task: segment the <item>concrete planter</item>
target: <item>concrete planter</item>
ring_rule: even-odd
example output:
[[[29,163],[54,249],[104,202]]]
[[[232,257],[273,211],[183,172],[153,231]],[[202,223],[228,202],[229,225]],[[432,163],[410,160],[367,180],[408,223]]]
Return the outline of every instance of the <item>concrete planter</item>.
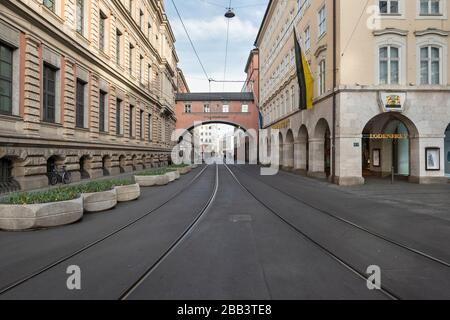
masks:
[[[117,203],[117,193],[115,188],[111,190],[102,192],[92,193],[88,193],[82,194],[84,204],[84,208],[85,212],[99,212],[111,209],[115,207]]]
[[[197,169],[198,167],[198,165],[196,164],[192,165],[191,166],[192,169]]]
[[[187,167],[177,168],[178,172],[182,175],[184,175],[190,172],[193,169],[189,166],[185,166]]]
[[[52,227],[73,223],[81,219],[83,215],[83,198],[81,197],[77,199],[67,201],[41,204],[21,205],[0,204],[0,229],[16,231]]]
[[[169,181],[172,182],[179,179],[180,177],[180,173],[177,171],[171,171],[166,173],[166,174],[169,178]]]
[[[137,184],[138,183],[140,187],[144,187],[157,186],[167,185],[170,181],[169,177],[165,174],[164,175],[148,176],[135,176],[135,180]]]
[[[130,185],[123,186],[119,186],[115,187],[115,188],[117,195],[117,201],[119,202],[123,202],[132,201],[138,199],[140,195],[140,187],[138,183]]]

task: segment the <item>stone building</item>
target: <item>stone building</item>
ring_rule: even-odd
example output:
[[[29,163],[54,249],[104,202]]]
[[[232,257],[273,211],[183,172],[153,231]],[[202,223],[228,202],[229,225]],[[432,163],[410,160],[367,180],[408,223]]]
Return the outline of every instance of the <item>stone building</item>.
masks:
[[[259,51],[260,67],[260,109],[264,118],[264,127],[271,130],[270,142],[277,140],[281,146],[278,156],[282,167],[312,176],[327,177],[335,183],[343,185],[361,184],[372,177],[394,176],[418,183],[432,183],[447,182],[445,175],[450,173],[450,151],[448,141],[450,134],[449,37],[450,26],[448,19],[450,7],[447,0],[387,0],[383,1],[337,0],[328,1],[310,0],[287,1],[271,0],[269,4],[255,43]],[[314,79],[313,107],[305,110],[300,104],[294,45],[294,27]]]
[[[174,37],[164,7],[164,2],[159,0],[15,0],[0,2],[0,190],[20,189],[25,190],[44,186],[48,184],[47,172],[54,166],[59,167],[65,166],[72,174],[73,180],[110,175],[168,163],[173,143],[169,140],[176,121],[174,112],[175,96],[177,89],[177,57],[174,46]]]

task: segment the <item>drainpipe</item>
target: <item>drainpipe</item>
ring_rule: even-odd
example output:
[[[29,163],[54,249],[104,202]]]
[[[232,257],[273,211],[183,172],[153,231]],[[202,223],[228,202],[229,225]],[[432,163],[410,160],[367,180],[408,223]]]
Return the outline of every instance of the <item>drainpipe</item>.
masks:
[[[332,182],[336,184],[336,97],[337,75],[337,52],[336,54],[337,46],[337,0],[333,0],[333,85],[332,104],[333,112],[332,119],[333,125],[332,123],[333,128],[332,133],[333,131],[332,138]]]

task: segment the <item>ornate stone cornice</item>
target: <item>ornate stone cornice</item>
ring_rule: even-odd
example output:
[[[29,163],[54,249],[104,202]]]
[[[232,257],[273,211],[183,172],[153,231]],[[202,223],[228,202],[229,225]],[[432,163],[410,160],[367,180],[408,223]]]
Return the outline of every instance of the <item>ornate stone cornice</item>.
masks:
[[[391,34],[401,36],[407,36],[407,35],[409,31],[407,30],[403,30],[395,28],[384,28],[386,29],[372,31],[374,36],[379,36]]]
[[[449,36],[449,31],[447,31],[435,28],[430,28],[420,31],[416,31],[414,32],[415,36],[419,36],[434,35],[445,37]]]

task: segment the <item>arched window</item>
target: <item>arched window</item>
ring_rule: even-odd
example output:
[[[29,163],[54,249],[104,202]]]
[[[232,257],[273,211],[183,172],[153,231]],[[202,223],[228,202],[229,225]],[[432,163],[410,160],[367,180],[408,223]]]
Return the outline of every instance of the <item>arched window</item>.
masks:
[[[400,49],[395,46],[388,45],[379,48],[379,84],[399,84],[400,74]]]
[[[291,110],[294,110],[295,108],[295,88],[294,84],[291,88]]]
[[[290,113],[292,111],[290,102],[289,101],[290,98],[289,91],[286,91],[285,94],[285,104],[287,112],[288,113]]]
[[[319,76],[319,84],[318,82],[319,88],[319,95],[323,95],[326,91],[326,66],[325,59],[324,59],[319,62],[318,70]]]
[[[438,85],[442,83],[441,68],[442,68],[441,57],[442,57],[441,48],[437,46],[424,46],[420,48],[420,85]]]

